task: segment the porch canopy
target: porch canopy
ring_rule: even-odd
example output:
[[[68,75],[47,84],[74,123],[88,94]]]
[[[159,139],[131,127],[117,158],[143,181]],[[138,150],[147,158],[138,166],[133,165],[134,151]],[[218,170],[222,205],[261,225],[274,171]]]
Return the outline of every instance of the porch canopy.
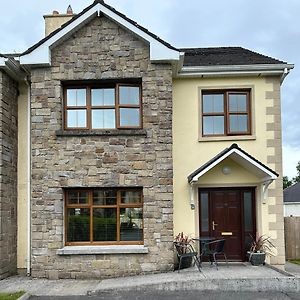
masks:
[[[264,201],[267,197],[266,193],[268,188],[268,186],[280,175],[242,149],[235,143],[230,146],[230,147],[225,149],[210,160],[206,163],[200,167],[188,176],[188,181],[191,186],[191,206],[194,206],[192,187],[198,182],[199,178],[205,174],[223,161],[228,157],[239,165],[244,168],[257,177],[261,179],[262,192]],[[231,171],[223,169],[224,175],[227,171]]]

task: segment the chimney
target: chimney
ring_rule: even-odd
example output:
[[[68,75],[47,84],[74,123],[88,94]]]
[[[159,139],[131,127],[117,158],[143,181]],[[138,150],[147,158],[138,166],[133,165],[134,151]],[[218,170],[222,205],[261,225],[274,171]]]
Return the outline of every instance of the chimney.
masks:
[[[67,10],[66,14],[61,14],[57,11],[55,9],[51,15],[44,15],[45,23],[45,36],[47,36],[54,31],[59,28],[65,23],[71,19],[76,14],[73,14],[73,11],[71,5],[69,5],[67,9]]]

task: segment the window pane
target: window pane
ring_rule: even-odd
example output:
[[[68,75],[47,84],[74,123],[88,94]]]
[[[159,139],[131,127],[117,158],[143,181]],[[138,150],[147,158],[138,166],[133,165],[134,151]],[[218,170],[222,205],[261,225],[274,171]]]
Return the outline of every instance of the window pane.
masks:
[[[67,89],[67,106],[86,106],[86,89]]]
[[[140,203],[142,202],[142,198],[141,191],[121,191],[121,202],[122,204],[135,203]]]
[[[203,117],[203,134],[206,135],[220,135],[224,134],[224,117],[222,116],[206,116],[208,117]]]
[[[99,109],[95,110],[96,109],[92,110],[92,129],[112,129],[116,128],[115,115],[115,109]]]
[[[87,127],[86,118],[86,110],[68,110],[67,113],[67,127],[70,128],[85,128]]]
[[[67,241],[70,242],[83,242],[90,241],[90,209],[86,208],[71,208],[67,209]]]
[[[208,231],[209,229],[209,220],[208,203],[208,193],[201,193],[201,231],[204,232]]]
[[[211,94],[209,95],[203,95],[203,113],[217,113],[224,112],[224,98],[223,94]]]
[[[119,89],[119,103],[122,104],[132,104],[139,105],[140,101],[140,89],[139,87],[129,86],[120,86]]]
[[[68,198],[68,204],[88,204],[88,192],[84,191],[70,191],[69,190],[67,200]]]
[[[120,211],[120,240],[123,241],[142,241],[143,239],[143,221],[142,208],[121,208]]]
[[[117,192],[114,190],[97,190],[93,191],[93,204],[96,205],[116,205],[117,201]]]
[[[114,106],[115,104],[115,89],[111,88],[107,88],[105,89],[92,89],[91,92],[91,100],[92,106]]]
[[[93,240],[96,241],[116,241],[117,239],[117,209],[115,208],[94,208],[93,211]]]
[[[246,115],[230,115],[230,132],[247,132],[248,130],[248,116]]]
[[[120,126],[125,127],[136,127],[140,126],[140,110],[135,108],[120,108]]]
[[[252,212],[252,193],[250,192],[244,192],[244,223],[245,231],[253,231]]]
[[[245,94],[229,94],[229,111],[232,112],[247,112],[247,95]]]

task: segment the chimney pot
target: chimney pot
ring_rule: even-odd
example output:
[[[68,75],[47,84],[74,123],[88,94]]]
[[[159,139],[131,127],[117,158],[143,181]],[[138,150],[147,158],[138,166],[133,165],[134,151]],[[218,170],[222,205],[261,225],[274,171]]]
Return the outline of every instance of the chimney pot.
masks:
[[[55,10],[53,11],[53,15],[59,15],[59,12]]]
[[[69,15],[73,15],[73,11],[71,5],[69,5],[67,9],[67,14]]]

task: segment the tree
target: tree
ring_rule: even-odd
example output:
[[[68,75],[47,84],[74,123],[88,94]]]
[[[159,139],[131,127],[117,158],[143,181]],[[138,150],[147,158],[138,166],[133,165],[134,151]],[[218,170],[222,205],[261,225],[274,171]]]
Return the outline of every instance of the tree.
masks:
[[[289,180],[288,176],[283,176],[283,189],[285,189],[292,185],[294,183],[290,180]]]
[[[300,182],[300,161],[299,161],[296,167],[297,173],[295,177],[293,177],[290,181],[288,177],[289,176],[283,176],[283,189],[287,188],[292,185]]]
[[[292,180],[294,184],[300,182],[300,161],[299,161],[296,167],[297,173],[297,174]]]

